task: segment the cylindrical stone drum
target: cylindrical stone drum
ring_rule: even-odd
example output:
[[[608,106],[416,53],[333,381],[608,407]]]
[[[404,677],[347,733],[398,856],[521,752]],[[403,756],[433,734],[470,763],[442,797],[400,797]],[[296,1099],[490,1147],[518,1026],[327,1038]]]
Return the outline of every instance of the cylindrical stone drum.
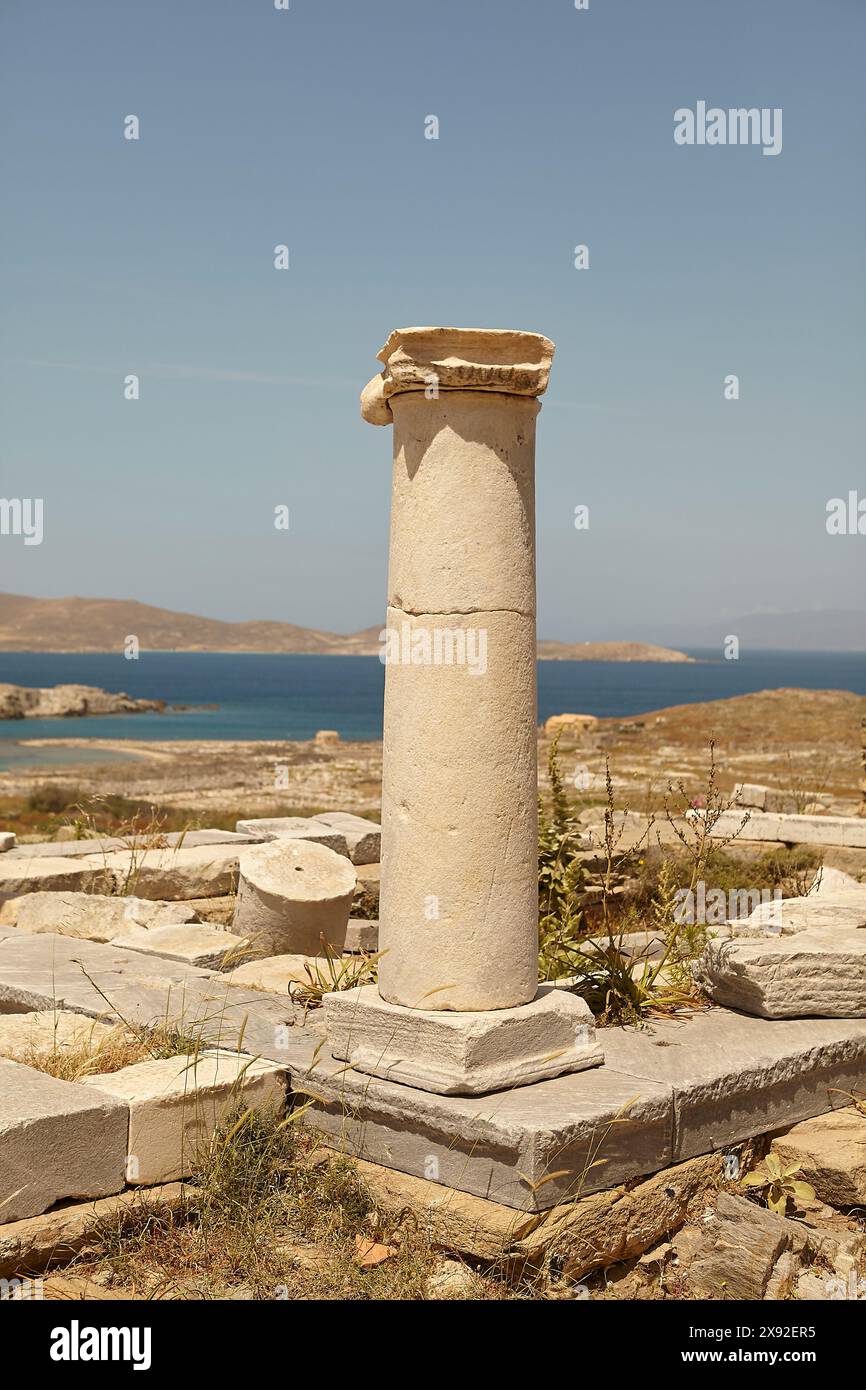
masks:
[[[532,1001],[538,989],[535,549],[534,544],[534,444],[538,401],[532,396],[477,390],[444,390],[431,400],[424,391],[405,391],[389,398],[394,421],[394,469],[389,572],[385,694],[379,992],[386,1001],[418,1009],[471,1011],[508,1008]]]

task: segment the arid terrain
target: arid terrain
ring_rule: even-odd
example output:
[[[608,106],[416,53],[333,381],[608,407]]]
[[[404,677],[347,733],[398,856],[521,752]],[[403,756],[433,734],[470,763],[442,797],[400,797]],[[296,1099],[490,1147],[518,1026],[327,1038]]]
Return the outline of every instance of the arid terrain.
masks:
[[[778,690],[705,703],[676,706],[628,719],[600,719],[587,734],[561,736],[560,758],[574,798],[587,803],[604,799],[598,784],[608,759],[619,799],[636,811],[659,806],[669,783],[682,781],[690,794],[699,795],[706,781],[710,739],[714,737],[719,786],[728,791],[740,780],[828,795],[851,812],[859,805],[860,719],[866,711],[866,699],[845,691]],[[156,742],[73,738],[51,742],[124,754],[123,760],[49,768],[20,766],[3,773],[0,805],[9,809],[40,787],[75,788],[82,796],[115,795],[190,811],[195,819],[212,824],[225,808],[247,815],[270,815],[276,808],[325,809],[350,806],[363,814],[379,811],[382,749],[380,741],[318,745],[313,742]],[[539,733],[539,764],[543,786],[550,737]]]

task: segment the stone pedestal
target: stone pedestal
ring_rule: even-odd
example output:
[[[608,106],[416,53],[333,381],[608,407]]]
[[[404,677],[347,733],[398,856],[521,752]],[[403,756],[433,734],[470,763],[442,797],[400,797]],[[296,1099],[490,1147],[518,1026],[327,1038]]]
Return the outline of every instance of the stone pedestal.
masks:
[[[379,355],[385,369],[361,394],[364,419],[394,426],[394,460],[385,659],[379,998],[363,990],[324,1001],[333,1051],[355,1067],[427,1089],[473,1092],[519,1084],[601,1062],[588,1009],[581,1001],[560,991],[554,1003],[538,987],[534,456],[537,398],[546,388],[554,345],[541,335],[496,331],[427,328],[395,331]],[[384,1047],[390,1009],[393,1044]]]

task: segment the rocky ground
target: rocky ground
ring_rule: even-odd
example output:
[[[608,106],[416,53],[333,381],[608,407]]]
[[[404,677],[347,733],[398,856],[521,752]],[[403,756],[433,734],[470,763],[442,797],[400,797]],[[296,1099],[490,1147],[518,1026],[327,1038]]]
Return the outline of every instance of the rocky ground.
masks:
[[[860,805],[860,719],[866,711],[866,699],[845,691],[780,690],[664,709],[630,719],[601,719],[579,737],[562,736],[560,747],[562,767],[574,799],[585,804],[602,801],[605,760],[609,759],[619,802],[637,810],[660,806],[668,784],[682,780],[691,795],[699,795],[706,784],[710,738],[714,738],[719,785],[725,791],[742,781],[795,789],[805,806],[813,793],[823,795],[834,812],[851,815]],[[349,806],[363,814],[379,811],[382,749],[380,741],[318,745],[314,742],[158,742],[74,739],[64,739],[62,744],[131,754],[123,762],[89,763],[55,769],[20,767],[0,775],[0,799],[25,799],[37,787],[56,786],[93,796],[117,794],[211,817],[223,807],[239,808],[239,814],[266,815],[279,808],[320,809]],[[540,733],[539,762],[543,787],[550,737]]]
[[[0,1275],[38,1276],[48,1298],[306,1299],[862,1299],[866,1292],[866,1079],[831,1099],[832,1110],[742,1143],[567,1202],[535,1216],[416,1177],[335,1156],[315,1136],[259,1125],[223,1137],[196,1164],[156,1171],[152,1194],[122,1188],[127,1131],[118,1121],[116,1174],[107,1174],[98,1201],[56,1203],[49,1191],[21,1219],[0,1225]],[[211,975],[235,910],[234,883],[242,838],[210,830],[165,837],[143,853],[132,840],[91,841],[93,826],[63,828],[57,850],[27,817],[70,822],[69,795],[160,806],[184,823],[214,826],[245,817],[338,807],[377,814],[381,772],[381,744],[117,744],[130,761],[6,775],[2,822],[27,842],[0,855],[7,900],[0,916],[13,1008],[0,1041],[0,1066],[39,1069],[78,1092],[94,1083],[133,1109],[151,1101],[165,1106],[164,1068],[186,1068],[191,999],[209,1020],[213,988],[245,990],[244,1050],[265,1057],[287,1008],[285,978],[295,956],[240,964],[222,957],[223,974]],[[571,801],[594,847],[584,851],[587,870],[595,863],[606,757],[614,770],[617,806],[660,811],[669,782],[697,799],[706,785],[709,739],[715,737],[719,786],[748,781],[791,790],[821,816],[857,809],[862,699],[841,692],[782,691],[663,711],[632,720],[595,721],[584,733],[561,735],[559,754]],[[792,878],[779,931],[768,941],[744,922],[731,951],[802,952],[808,925],[829,909],[810,898],[806,923],[798,875],[815,875],[811,859],[782,866]],[[866,848],[820,853],[855,877],[827,877],[834,917],[820,931],[861,933]],[[379,865],[357,852],[354,915],[376,918]],[[154,993],[162,980],[172,997],[183,974],[183,1026],[167,1029],[168,1009]],[[318,989],[288,995],[315,1032]],[[539,744],[542,789],[552,739],[542,732]],[[43,1012],[60,988],[69,1014]],[[48,1052],[40,1061],[33,1030],[47,1030]],[[139,1142],[140,1158],[159,1127],[148,1123]],[[119,990],[124,1006],[114,1017],[105,1002]],[[840,891],[858,898],[846,919]],[[220,1022],[220,1047],[236,1044]],[[742,850],[763,864],[764,846]],[[20,1104],[36,1095],[31,1077]],[[639,908],[640,884],[628,890]],[[622,873],[637,874],[641,856]],[[46,1123],[54,1102],[46,1089]]]

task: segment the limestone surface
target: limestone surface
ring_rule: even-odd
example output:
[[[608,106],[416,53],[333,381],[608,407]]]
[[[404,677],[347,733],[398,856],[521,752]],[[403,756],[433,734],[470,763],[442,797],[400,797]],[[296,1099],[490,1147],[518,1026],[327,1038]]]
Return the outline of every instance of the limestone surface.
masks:
[[[697,1251],[679,1263],[690,1293],[697,1298],[747,1300],[788,1298],[800,1270],[817,1264],[824,1285],[832,1278],[830,1271],[843,1275],[863,1257],[863,1238],[859,1233],[818,1230],[763,1208],[739,1194],[723,1192],[718,1197],[712,1220],[702,1226]],[[673,1244],[678,1253],[682,1250],[683,1231]]]
[[[765,1020],[718,1009],[677,1020],[658,1020],[645,1029],[607,1028],[602,1036],[606,1062],[601,1067],[486,1096],[443,1096],[355,1071],[322,1051],[318,1038],[308,1041],[308,1063],[294,1070],[294,1088],[321,1098],[309,1114],[310,1127],[333,1143],[362,1158],[529,1211],[542,1211],[579,1195],[586,1196],[693,1157],[732,1146],[831,1109],[842,1093],[862,1088],[866,1062],[866,1022],[854,1019]]]
[[[114,1227],[137,1222],[146,1210],[163,1211],[181,1206],[190,1193],[183,1183],[171,1183],[144,1191],[127,1190],[106,1198],[65,1205],[35,1217],[0,1225],[0,1277],[12,1277],[21,1272],[38,1273],[52,1264],[68,1261],[76,1254],[86,1251],[98,1252],[101,1248],[106,1221]]]
[[[95,1052],[101,1042],[112,1034],[114,1027],[79,1014],[61,1009],[56,1011],[39,1011],[9,1014],[0,1014],[0,1056],[27,1063],[35,1056],[82,1049]]]
[[[713,838],[735,836],[744,841],[768,841],[795,844],[866,848],[866,821],[859,817],[752,812],[745,826],[740,829],[745,812],[731,810],[722,813],[712,828]]]
[[[829,930],[866,927],[866,888],[857,884],[853,889],[839,888],[832,890],[828,887],[824,892],[811,892],[805,896],[777,899],[759,905],[748,917],[735,919],[727,924],[735,936],[756,937],[775,935],[793,935],[807,930],[821,928]]]
[[[232,932],[206,923],[174,924],[152,927],[132,926],[124,934],[112,939],[111,944],[121,949],[133,950],[216,970],[225,969],[232,959],[241,959],[248,946],[246,941]]]
[[[109,941],[133,927],[147,928],[164,925],[194,922],[198,919],[194,909],[185,904],[79,892],[57,892],[41,891],[23,895],[4,904],[2,919],[4,925],[15,925],[19,930],[36,933],[47,932],[96,941]]]
[[[281,1000],[231,984],[225,975],[169,959],[100,943],[45,934],[20,933],[14,930],[0,931],[0,1013],[68,1009],[93,1018],[127,1023],[135,1027],[173,1026],[205,1044],[235,1046],[240,1038],[251,1051],[280,1061],[296,1054],[303,1030],[294,1026],[303,1013],[286,998]]]
[[[252,953],[258,958],[282,954],[322,954],[322,938],[337,952],[342,952],[356,880],[354,869],[346,859],[321,845],[291,838],[246,848],[241,854],[239,886],[232,930],[248,940]]]
[[[94,864],[88,859],[64,858],[59,845],[54,856],[32,856],[18,854],[17,850],[11,850],[0,857],[0,901],[20,897],[35,891],[48,891],[52,892],[98,890],[112,881],[102,864]]]
[[[254,836],[258,841],[265,842],[283,838],[308,840],[320,844],[346,857],[349,853],[345,837],[339,830],[329,828],[327,822],[312,818],[296,817],[276,817],[237,821],[237,829]]]
[[[604,1061],[588,1005],[576,996],[554,987],[541,986],[535,1001],[517,1008],[468,1013],[457,1013],[407,1008],[386,1003],[374,985],[326,995],[323,1002],[332,1056],[363,1072],[444,1095],[476,1095],[542,1081],[567,1072],[599,1066]]]
[[[200,897],[222,896],[233,891],[237,880],[238,857],[244,845],[234,842],[140,850],[119,850],[95,857],[91,862],[101,865],[112,876],[119,890],[126,887],[139,897],[151,899],[182,900]]]
[[[362,952],[375,953],[378,947],[378,934],[379,926],[378,919],[349,918],[344,946],[344,951],[356,953]]]
[[[360,866],[379,862],[381,846],[381,825],[363,818],[344,812],[328,812],[315,816],[313,820],[337,833],[344,839],[348,854],[353,864]],[[344,852],[341,848],[338,852]]]
[[[820,927],[800,931],[794,935],[765,939],[742,938],[710,941],[694,970],[695,978],[718,1004],[765,1018],[796,1018],[801,1017],[866,1018],[866,931],[850,927],[830,928]]]
[[[130,1184],[162,1183],[188,1176],[222,1117],[236,1107],[277,1114],[285,1107],[287,1079],[284,1067],[230,1051],[216,1049],[191,1056],[145,1061],[111,1073],[88,1076],[83,1083],[97,1095],[114,1097],[128,1107],[129,1121],[126,1171]]]
[[[16,835],[11,832],[0,832],[0,853],[4,853],[14,849],[16,842]]]
[[[549,1251],[563,1261],[567,1276],[578,1279],[595,1268],[635,1257],[662,1238],[677,1230],[692,1213],[703,1213],[725,1174],[721,1155],[706,1155],[667,1168],[642,1182],[617,1187],[553,1207],[540,1218],[496,1202],[362,1160],[355,1163],[378,1208],[398,1219],[409,1212],[437,1245],[483,1260],[527,1259],[537,1266]]]
[[[38,1215],[62,1199],[100,1197],[119,1191],[124,1185],[128,1113],[126,1104],[116,1097],[94,1093],[83,1086],[62,1081],[14,1061],[0,1058],[0,1211],[7,1222]]]
[[[285,954],[246,962],[233,969],[228,977],[232,984],[286,995],[290,982],[307,983],[311,977],[305,972],[308,962],[312,970],[321,965],[321,957],[293,954]]]

